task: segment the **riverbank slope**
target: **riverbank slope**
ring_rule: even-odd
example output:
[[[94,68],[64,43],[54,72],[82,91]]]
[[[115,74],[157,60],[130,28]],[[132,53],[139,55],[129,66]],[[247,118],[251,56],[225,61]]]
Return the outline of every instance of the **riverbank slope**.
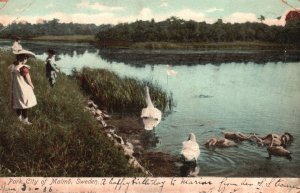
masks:
[[[154,176],[178,176],[178,169],[175,165],[177,158],[164,153],[147,151],[148,145],[156,142],[157,138],[152,131],[145,131],[141,120],[137,114],[119,113],[112,114],[110,119],[106,120],[108,127],[104,128],[87,109],[87,99],[91,97],[99,101],[98,97],[86,96],[80,86],[78,77],[59,74],[58,81],[54,88],[50,87],[44,73],[44,62],[31,58],[28,63],[31,67],[30,73],[35,87],[34,91],[37,98],[38,104],[29,111],[29,119],[33,124],[29,126],[23,124],[17,120],[16,114],[10,105],[10,83],[11,79],[8,67],[14,60],[14,56],[8,51],[0,50],[0,75],[2,83],[0,87],[0,124],[0,176],[56,176],[60,177],[73,176],[87,177],[92,176],[96,177],[119,176],[143,176],[148,175],[128,164],[130,158],[126,154],[121,146],[117,145],[108,137],[107,132],[113,126],[115,133],[133,145],[133,156]],[[162,103],[167,104],[164,99],[167,95],[160,95],[161,91],[156,87],[154,98],[162,100],[158,104]],[[125,79],[131,88],[141,89],[140,83],[130,79]],[[117,81],[123,81],[110,72],[103,70],[109,82],[109,76]],[[98,81],[91,76],[93,85],[85,86],[94,86]],[[88,75],[93,75],[92,71],[86,71]],[[130,106],[136,106],[129,103],[125,103]],[[116,83],[121,88],[125,87]],[[118,97],[115,101],[122,100]]]
[[[1,86],[0,87],[0,150],[0,176],[57,176],[61,177],[70,176],[79,176],[84,177],[93,176],[97,177],[106,176],[143,176],[143,173],[128,165],[128,159],[121,148],[114,146],[113,142],[109,140],[95,119],[84,109],[86,98],[82,93],[81,89],[74,78],[61,74],[59,76],[57,84],[52,89],[48,84],[44,70],[44,63],[36,59],[30,59],[28,63],[31,67],[30,71],[33,83],[35,87],[34,91],[37,98],[38,104],[29,111],[29,119],[33,124],[29,126],[24,125],[18,121],[16,114],[10,105],[10,85],[11,79],[8,67],[14,60],[14,56],[9,51],[0,51],[1,62],[0,67]]]

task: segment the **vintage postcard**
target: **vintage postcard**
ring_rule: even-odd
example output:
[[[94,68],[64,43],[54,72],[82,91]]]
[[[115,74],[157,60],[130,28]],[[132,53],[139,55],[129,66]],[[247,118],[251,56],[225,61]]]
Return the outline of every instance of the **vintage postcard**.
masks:
[[[92,192],[208,192],[231,193],[300,192],[300,118],[300,0],[221,0],[217,1],[199,0],[155,0],[151,1],[139,0],[0,0],[0,189],[0,193],[35,192],[87,193]]]

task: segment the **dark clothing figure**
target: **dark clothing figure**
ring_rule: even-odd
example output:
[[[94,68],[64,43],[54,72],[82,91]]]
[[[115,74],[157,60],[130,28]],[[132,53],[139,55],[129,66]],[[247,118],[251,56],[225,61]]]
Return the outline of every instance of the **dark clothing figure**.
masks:
[[[53,87],[56,82],[57,74],[55,73],[59,72],[59,71],[56,66],[55,63],[54,54],[51,58],[50,55],[46,60],[46,77],[48,78],[50,86]]]

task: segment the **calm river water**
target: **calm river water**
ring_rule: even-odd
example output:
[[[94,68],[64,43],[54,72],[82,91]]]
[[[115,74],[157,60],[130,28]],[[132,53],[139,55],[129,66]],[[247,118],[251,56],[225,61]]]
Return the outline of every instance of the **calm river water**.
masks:
[[[160,50],[156,51],[134,50],[111,50],[103,49],[99,50],[88,44],[64,44],[40,42],[22,42],[23,48],[28,49],[36,53],[39,59],[45,60],[47,47],[51,47],[57,50],[59,59],[57,64],[65,74],[69,74],[73,68],[80,68],[84,66],[95,68],[105,68],[116,72],[122,76],[135,77],[142,80],[148,80],[156,82],[169,92],[172,92],[176,105],[173,112],[165,117],[154,131],[160,142],[151,150],[162,151],[176,156],[180,153],[182,143],[187,137],[190,132],[194,132],[201,147],[201,153],[198,161],[200,169],[199,176],[247,176],[260,177],[265,176],[300,177],[300,64],[300,52],[267,51],[263,52],[255,51],[182,51]],[[214,137],[223,137],[222,131],[235,131],[247,134],[254,133],[261,135],[272,133],[282,133],[286,131],[294,135],[295,141],[287,148],[293,153],[291,161],[281,157],[274,157],[270,160],[265,159],[268,155],[266,149],[247,142],[240,143],[238,147],[210,150],[203,146],[207,139]],[[177,72],[177,76],[167,76],[167,64],[172,65],[172,69]],[[9,48],[12,42],[1,40],[0,44],[1,48]]]

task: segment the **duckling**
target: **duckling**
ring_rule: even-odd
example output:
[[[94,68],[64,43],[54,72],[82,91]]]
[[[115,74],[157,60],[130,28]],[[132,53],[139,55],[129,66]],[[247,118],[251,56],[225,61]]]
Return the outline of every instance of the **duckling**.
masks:
[[[289,134],[291,133],[285,132],[281,137],[285,147],[286,145],[290,144],[293,140],[293,135]]]
[[[255,135],[250,136],[250,139],[256,139],[258,144],[262,146],[266,146],[271,144],[272,138],[273,140],[273,145],[276,146],[280,146],[284,144],[284,141],[283,140],[279,135],[275,134],[269,134],[263,137],[259,137]]]
[[[268,160],[269,158],[270,160],[272,155],[277,156],[285,157],[290,160],[292,159],[291,154],[292,153],[283,147],[281,146],[273,146],[274,140],[274,136],[272,136],[271,144],[270,145],[267,149],[267,150],[269,154]]]
[[[263,137],[259,137],[254,135],[250,136],[250,140],[251,139],[255,138],[257,141],[257,143],[263,146],[264,145],[270,145],[273,138],[273,145],[277,146],[281,146],[286,147],[287,144],[291,143],[293,136],[289,133],[284,133],[283,135],[273,134],[269,134]]]
[[[227,139],[233,140],[236,141],[240,141],[249,140],[250,136],[247,136],[239,132],[221,132],[224,133],[224,137]]]
[[[205,144],[206,147],[218,147],[222,148],[229,147],[237,146],[237,145],[234,141],[226,139],[227,138],[215,139],[217,138],[212,138],[208,140]]]

